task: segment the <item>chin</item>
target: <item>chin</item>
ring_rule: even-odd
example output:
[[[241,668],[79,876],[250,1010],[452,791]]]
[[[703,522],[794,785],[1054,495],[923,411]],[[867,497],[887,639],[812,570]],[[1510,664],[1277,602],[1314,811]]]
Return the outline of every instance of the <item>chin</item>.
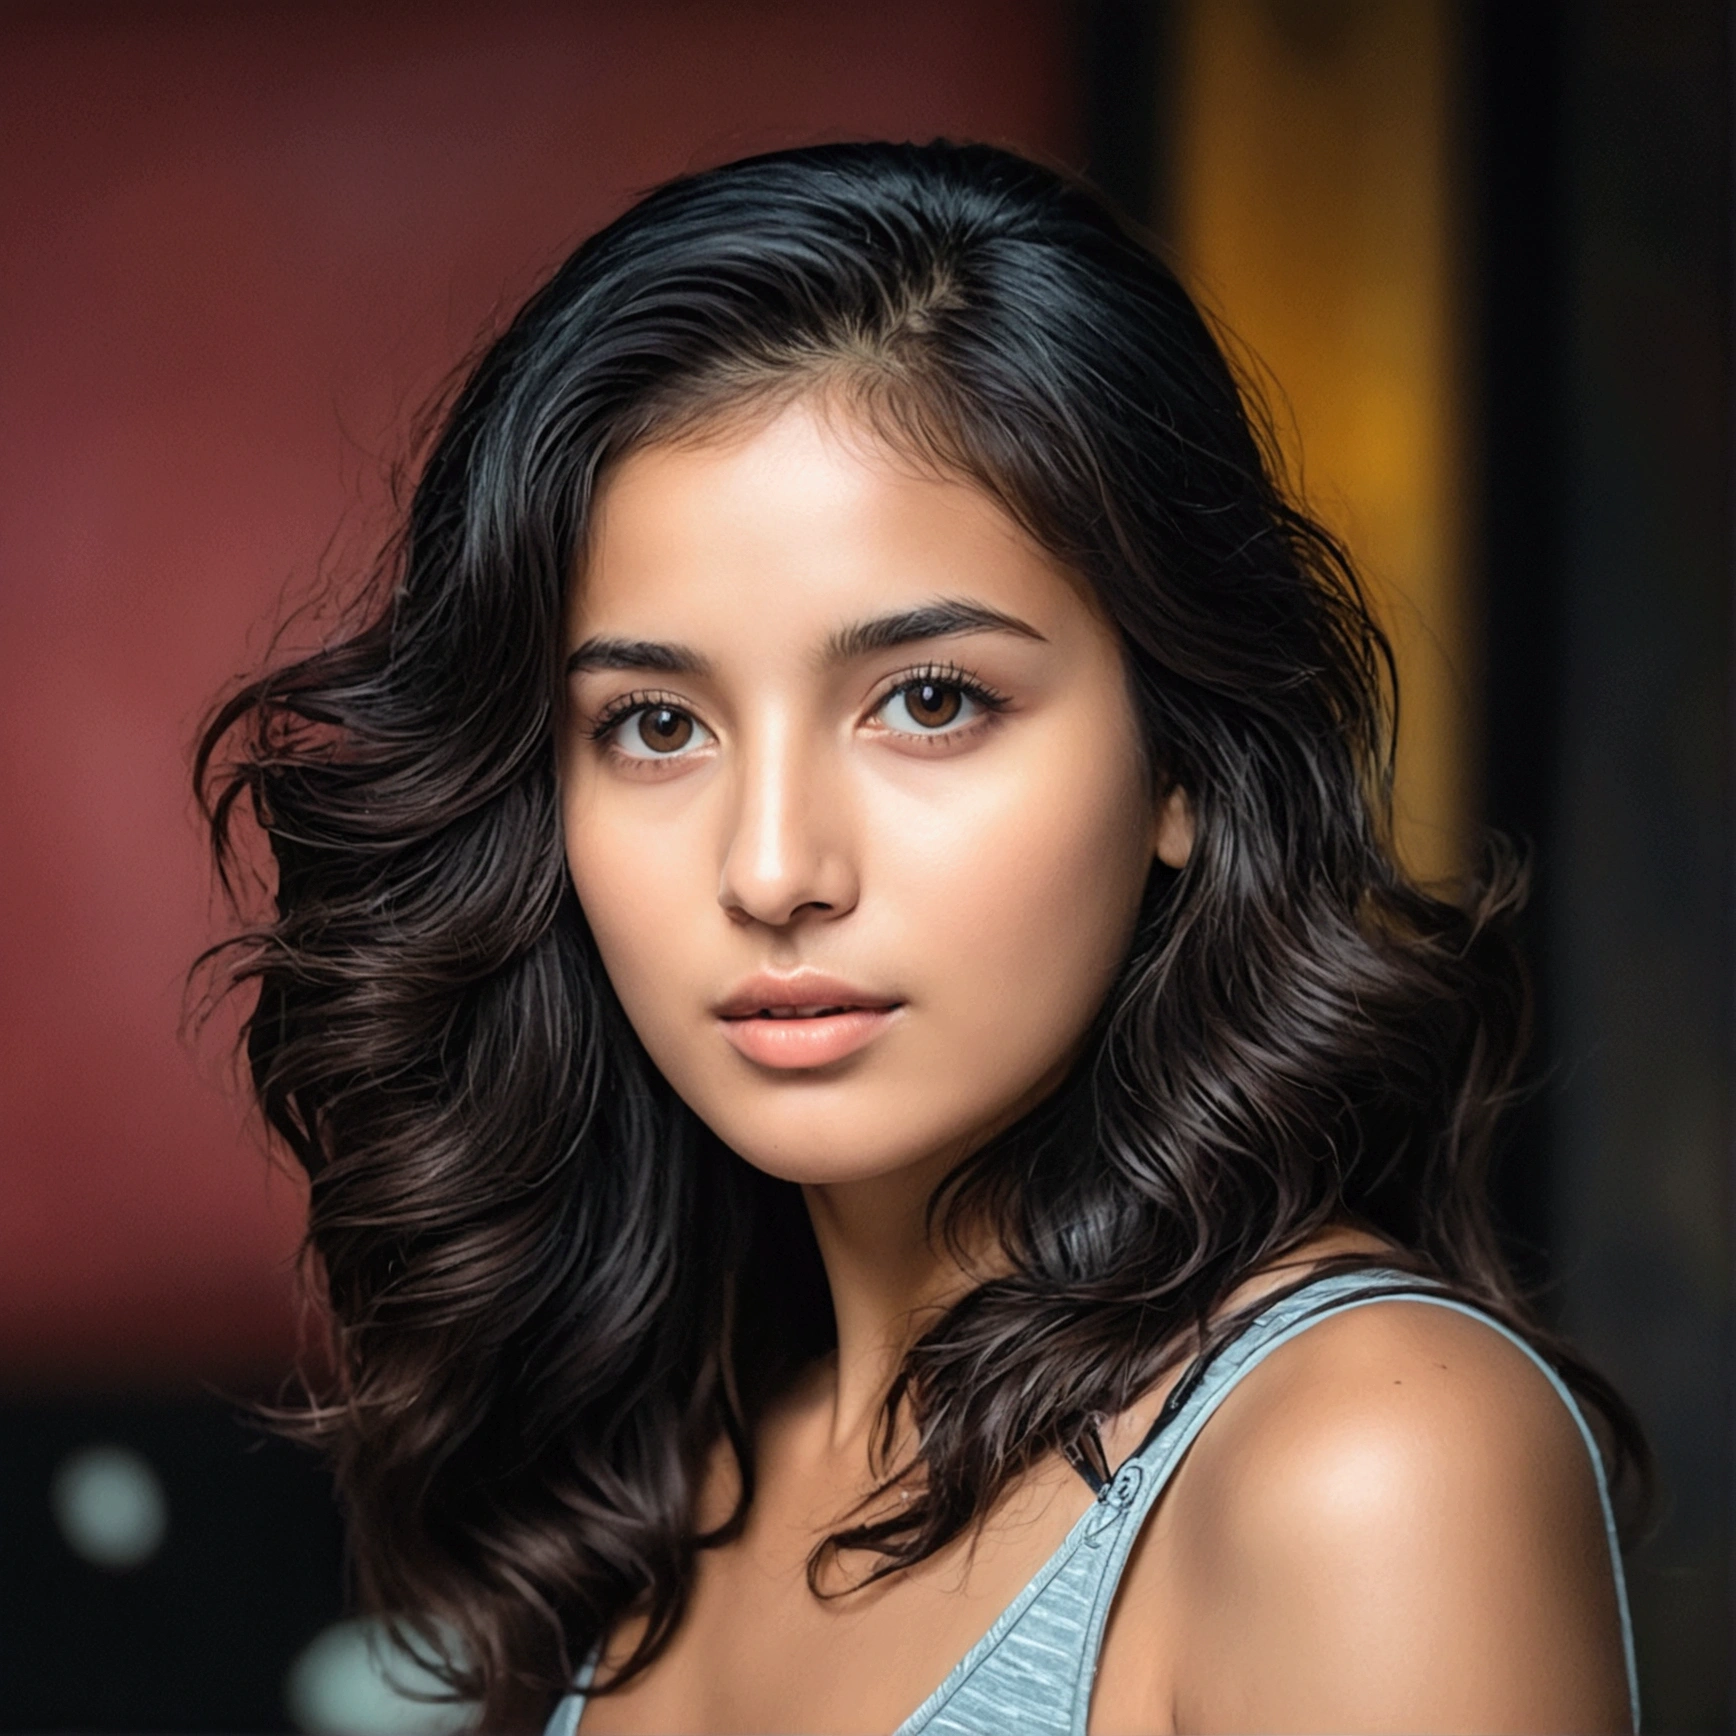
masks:
[[[956,1129],[888,1129],[882,1117],[853,1127],[836,1115],[823,1117],[823,1125],[770,1127],[708,1122],[721,1139],[745,1161],[768,1175],[803,1185],[839,1185],[879,1180],[902,1172],[930,1169],[947,1153],[961,1153],[968,1148],[967,1137]]]

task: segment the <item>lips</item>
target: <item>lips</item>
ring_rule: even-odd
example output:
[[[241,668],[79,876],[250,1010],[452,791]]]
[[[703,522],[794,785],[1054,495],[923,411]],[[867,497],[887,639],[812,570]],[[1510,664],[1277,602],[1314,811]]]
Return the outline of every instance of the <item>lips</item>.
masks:
[[[747,1060],[779,1070],[824,1067],[860,1050],[896,1021],[903,1005],[896,998],[875,994],[843,981],[815,973],[788,976],[761,975],[746,981],[713,1009],[725,1037]]]
[[[807,971],[782,977],[764,973],[747,980],[713,1009],[718,1017],[731,1020],[755,1018],[814,1018],[858,1011],[887,1011],[900,1004],[895,997],[875,994],[837,978]]]

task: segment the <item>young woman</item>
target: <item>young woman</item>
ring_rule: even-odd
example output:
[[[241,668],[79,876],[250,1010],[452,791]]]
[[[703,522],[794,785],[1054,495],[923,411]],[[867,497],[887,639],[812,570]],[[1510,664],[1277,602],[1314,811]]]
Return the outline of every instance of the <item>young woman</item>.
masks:
[[[1390,660],[1341,551],[1284,493],[1229,368],[1175,279],[1080,187],[986,147],[836,146],[745,161],[659,190],[580,248],[477,364],[427,457],[399,549],[347,636],[254,682],[215,717],[200,757],[220,851],[245,800],[276,856],[275,917],[243,940],[237,974],[257,986],[248,1055],[266,1117],[311,1175],[310,1243],[336,1328],[336,1386],[306,1420],[334,1451],[365,1595],[444,1654],[495,1727],[635,1731],[1595,1730],[1631,1722],[1632,1664],[1604,1468],[1577,1393],[1621,1458],[1639,1450],[1618,1401],[1526,1317],[1496,1253],[1483,1194],[1492,1124],[1514,1077],[1524,1001],[1503,927],[1510,874],[1449,903],[1408,883],[1387,847]]]

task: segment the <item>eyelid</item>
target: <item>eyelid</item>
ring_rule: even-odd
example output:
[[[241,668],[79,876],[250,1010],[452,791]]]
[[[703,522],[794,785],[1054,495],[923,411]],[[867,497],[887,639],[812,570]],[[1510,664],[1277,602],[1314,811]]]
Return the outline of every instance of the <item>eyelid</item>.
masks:
[[[600,741],[635,712],[657,706],[663,706],[693,717],[696,722],[702,722],[691,703],[668,691],[649,689],[637,689],[612,699],[602,708],[586,731],[590,740]]]
[[[913,745],[934,745],[960,741],[970,738],[1008,708],[1010,699],[955,664],[928,664],[896,674],[868,709],[867,719],[878,721],[887,734]],[[955,689],[983,715],[931,730],[901,728],[884,720],[882,715],[896,698],[926,683]]]
[[[875,714],[899,693],[926,682],[956,688],[989,711],[1001,711],[1010,703],[1008,696],[994,689],[981,679],[955,664],[949,662],[925,664],[902,671],[890,677],[868,708],[869,715]]]

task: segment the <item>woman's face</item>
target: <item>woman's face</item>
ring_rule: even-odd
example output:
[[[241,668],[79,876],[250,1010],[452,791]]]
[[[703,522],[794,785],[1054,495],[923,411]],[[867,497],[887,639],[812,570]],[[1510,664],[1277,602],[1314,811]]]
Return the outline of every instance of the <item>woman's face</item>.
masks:
[[[603,484],[568,620],[569,686],[561,755],[566,852],[574,883],[617,995],[652,1059],[691,1108],[732,1148],[767,1172],[806,1183],[849,1182],[967,1153],[1057,1085],[1126,953],[1153,853],[1179,864],[1191,839],[1183,800],[1150,797],[1116,635],[1081,590],[982,490],[904,462],[838,411],[801,400],[773,415],[626,457]]]

